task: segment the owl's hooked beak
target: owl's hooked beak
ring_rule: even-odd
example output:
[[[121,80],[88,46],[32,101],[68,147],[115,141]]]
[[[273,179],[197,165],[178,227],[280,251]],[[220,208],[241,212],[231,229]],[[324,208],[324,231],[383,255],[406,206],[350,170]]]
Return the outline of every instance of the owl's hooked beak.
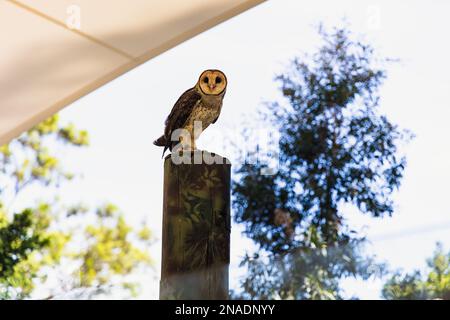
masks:
[[[216,85],[214,84],[210,84],[208,85],[211,91],[213,91],[215,89]]]

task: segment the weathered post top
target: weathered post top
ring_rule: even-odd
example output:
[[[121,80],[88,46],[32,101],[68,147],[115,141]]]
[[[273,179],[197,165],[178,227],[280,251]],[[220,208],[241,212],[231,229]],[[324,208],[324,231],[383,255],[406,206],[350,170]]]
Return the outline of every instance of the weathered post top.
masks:
[[[162,244],[162,259],[160,293],[160,299],[228,299],[228,272],[230,257],[230,191],[231,165],[228,159],[200,150],[189,152],[191,160],[183,163],[169,155],[165,158],[164,167],[163,233]]]

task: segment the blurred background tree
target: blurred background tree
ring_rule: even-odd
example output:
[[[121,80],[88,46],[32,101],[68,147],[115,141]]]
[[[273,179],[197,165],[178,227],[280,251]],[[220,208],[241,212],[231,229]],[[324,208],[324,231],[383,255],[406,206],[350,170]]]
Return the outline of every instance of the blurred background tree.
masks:
[[[36,289],[46,288],[46,295],[39,298],[51,298],[55,295],[70,295],[74,297],[91,298],[97,294],[119,293],[126,296],[135,295],[138,289],[137,284],[127,278],[132,273],[142,267],[148,267],[152,262],[148,253],[148,246],[153,242],[151,232],[145,225],[139,230],[132,228],[125,220],[124,216],[114,204],[107,203],[97,208],[90,209],[83,205],[63,205],[57,197],[45,200],[40,194],[48,188],[58,188],[62,182],[73,179],[74,175],[65,171],[57,155],[58,148],[80,148],[88,146],[88,132],[76,129],[72,124],[62,125],[56,114],[9,143],[0,147],[0,299],[18,299],[30,297]],[[15,203],[16,199],[28,191],[34,204],[21,205],[19,210]]]
[[[396,272],[385,284],[381,293],[385,299],[406,300],[441,299],[446,300],[450,300],[450,252],[445,253],[443,249],[442,244],[438,243],[432,257],[427,261],[428,269],[424,274],[418,270],[411,273],[403,274]]]
[[[272,175],[261,175],[266,163],[244,164],[236,169],[233,185],[234,220],[245,226],[244,234],[254,241],[258,248],[258,253],[246,256],[242,262],[248,272],[242,282],[242,292],[236,293],[235,297],[257,299],[342,299],[342,292],[339,285],[342,278],[351,276],[366,279],[371,276],[384,274],[385,266],[375,262],[374,257],[364,255],[364,237],[360,236],[348,226],[342,212],[342,205],[353,205],[362,213],[377,217],[390,216],[393,212],[392,194],[400,185],[406,162],[405,158],[398,152],[399,143],[409,140],[411,136],[409,132],[401,130],[378,111],[379,98],[378,89],[387,75],[383,67],[390,60],[377,58],[371,46],[355,39],[346,28],[336,28],[329,32],[319,26],[319,33],[323,42],[315,54],[293,60],[286,72],[276,78],[281,85],[280,89],[283,97],[280,101],[268,104],[261,112],[262,120],[280,132],[279,151],[279,163],[276,173]]]

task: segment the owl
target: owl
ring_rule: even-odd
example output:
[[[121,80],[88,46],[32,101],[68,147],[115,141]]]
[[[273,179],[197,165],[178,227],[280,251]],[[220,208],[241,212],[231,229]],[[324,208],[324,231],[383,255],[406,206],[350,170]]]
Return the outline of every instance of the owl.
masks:
[[[220,114],[227,85],[227,79],[224,73],[218,70],[211,69],[202,72],[195,86],[182,94],[173,107],[165,122],[165,129],[163,135],[154,141],[154,145],[164,147],[163,156],[168,148],[171,152],[173,147],[180,143],[183,150],[196,150],[195,140],[199,137],[201,131],[206,129],[210,124],[214,124],[217,120]],[[189,136],[180,135],[179,140],[172,141],[172,133],[178,129],[185,129]],[[200,130],[194,130],[194,125],[198,126],[199,123],[201,126]]]

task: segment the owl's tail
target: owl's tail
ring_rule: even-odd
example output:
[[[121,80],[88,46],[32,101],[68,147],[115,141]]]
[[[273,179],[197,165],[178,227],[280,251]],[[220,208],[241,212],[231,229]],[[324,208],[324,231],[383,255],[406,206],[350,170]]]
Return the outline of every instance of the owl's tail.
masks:
[[[162,153],[162,158],[163,158],[166,151],[166,150],[170,148],[170,141],[167,140],[165,136],[166,135],[163,135],[156,140],[152,143],[156,146],[164,147],[163,154]]]
[[[166,145],[167,141],[166,137],[163,134],[162,136],[155,140],[153,143],[155,146],[159,146],[164,147]]]

